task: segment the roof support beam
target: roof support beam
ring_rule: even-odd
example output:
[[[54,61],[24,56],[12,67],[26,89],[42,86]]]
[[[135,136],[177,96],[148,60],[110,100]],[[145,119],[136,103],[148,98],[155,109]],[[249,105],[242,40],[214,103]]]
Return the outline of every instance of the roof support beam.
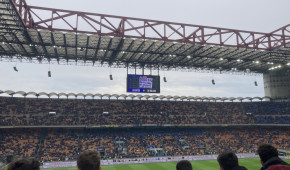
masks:
[[[273,50],[290,43],[290,24],[276,30],[270,33],[266,33],[240,30],[197,25],[153,20],[119,16],[109,15],[94,13],[76,11],[48,8],[27,5],[24,0],[20,0],[19,4],[17,0],[12,0],[12,2],[26,28],[38,29],[43,29],[53,31],[59,31],[80,33],[93,34],[104,36],[108,35],[117,37],[136,38],[147,40],[160,40],[168,42],[176,42],[197,44],[214,45],[229,47],[244,48],[269,50]],[[87,24],[85,27],[80,27],[78,23],[82,20],[82,21]],[[42,12],[51,13],[51,17],[43,16]],[[66,28],[60,26],[63,25],[69,26]],[[68,20],[68,17],[76,19]]]

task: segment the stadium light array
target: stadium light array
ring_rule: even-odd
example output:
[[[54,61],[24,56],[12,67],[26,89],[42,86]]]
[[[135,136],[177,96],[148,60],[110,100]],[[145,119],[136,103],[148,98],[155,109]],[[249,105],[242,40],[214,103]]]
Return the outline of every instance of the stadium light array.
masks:
[[[272,67],[267,70],[274,70],[282,68],[282,66],[281,65],[277,65],[279,66]],[[288,65],[288,64],[287,63],[287,65]],[[289,63],[289,65],[290,65],[290,64]]]

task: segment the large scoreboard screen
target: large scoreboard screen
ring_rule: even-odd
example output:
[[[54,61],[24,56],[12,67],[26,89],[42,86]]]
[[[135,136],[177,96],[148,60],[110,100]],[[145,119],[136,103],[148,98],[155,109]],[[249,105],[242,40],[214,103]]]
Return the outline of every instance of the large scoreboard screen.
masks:
[[[138,93],[160,93],[160,76],[146,75],[138,75],[128,74],[127,77],[127,92]]]

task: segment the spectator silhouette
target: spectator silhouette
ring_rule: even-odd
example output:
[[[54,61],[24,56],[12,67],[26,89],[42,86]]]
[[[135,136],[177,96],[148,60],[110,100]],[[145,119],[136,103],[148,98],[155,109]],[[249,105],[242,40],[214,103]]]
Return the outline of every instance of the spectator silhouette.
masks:
[[[99,152],[91,150],[81,152],[77,160],[77,164],[78,170],[100,170],[100,156]]]
[[[278,157],[278,151],[276,148],[269,144],[263,144],[258,147],[258,151],[257,151],[260,158],[260,163],[261,161],[262,166],[261,170],[290,170],[290,166],[285,162]]]
[[[16,160],[10,163],[7,170],[40,170],[40,164],[38,160],[34,159],[18,159],[20,160]]]
[[[176,170],[192,170],[193,169],[191,163],[187,160],[182,160],[178,162],[176,166]]]
[[[239,166],[238,161],[238,159],[235,153],[229,151],[225,151],[218,155],[218,156],[217,160],[220,166],[220,170],[246,170],[248,169],[242,166]]]

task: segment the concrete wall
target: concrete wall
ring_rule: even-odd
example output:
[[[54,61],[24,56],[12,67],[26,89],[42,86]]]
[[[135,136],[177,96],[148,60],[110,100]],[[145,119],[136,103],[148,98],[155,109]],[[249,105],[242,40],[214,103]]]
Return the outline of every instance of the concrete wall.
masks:
[[[270,72],[263,75],[264,82],[264,86],[265,96],[268,96],[274,98],[272,99],[290,98],[290,70],[289,70],[283,69],[285,70],[274,71],[270,71]]]

